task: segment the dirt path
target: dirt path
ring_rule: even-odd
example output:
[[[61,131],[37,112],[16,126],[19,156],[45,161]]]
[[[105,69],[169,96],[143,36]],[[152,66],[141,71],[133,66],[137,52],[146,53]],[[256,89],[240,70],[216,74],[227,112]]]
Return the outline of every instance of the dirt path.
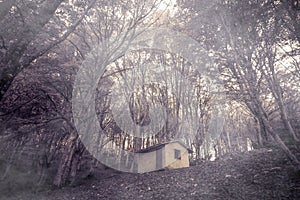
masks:
[[[83,181],[81,185],[74,187],[67,187],[60,189],[34,194],[22,194],[21,196],[7,199],[12,200],[22,199],[23,200],[31,199],[48,200],[61,200],[120,199],[200,199],[207,200],[230,199],[300,199],[300,172],[295,171],[286,157],[280,150],[266,148],[248,152],[225,156],[223,158],[213,162],[205,162],[189,168],[173,170],[167,170],[142,174],[106,173],[107,178],[96,177]]]

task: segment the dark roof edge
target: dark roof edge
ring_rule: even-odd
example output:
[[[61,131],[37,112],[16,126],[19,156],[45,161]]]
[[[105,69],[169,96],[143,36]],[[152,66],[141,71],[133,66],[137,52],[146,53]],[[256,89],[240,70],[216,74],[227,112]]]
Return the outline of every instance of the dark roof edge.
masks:
[[[158,150],[162,148],[166,145],[172,143],[178,143],[182,146],[187,149],[188,153],[193,153],[193,151],[183,142],[179,140],[176,140],[172,141],[159,144],[143,149],[137,151],[134,153],[145,153],[152,152]]]

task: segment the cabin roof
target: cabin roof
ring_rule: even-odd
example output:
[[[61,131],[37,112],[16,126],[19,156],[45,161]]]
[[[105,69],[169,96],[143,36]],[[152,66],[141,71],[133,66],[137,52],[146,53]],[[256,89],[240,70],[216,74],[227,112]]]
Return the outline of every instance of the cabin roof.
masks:
[[[175,141],[167,142],[151,146],[147,148],[136,151],[136,153],[146,153],[155,151],[163,148],[165,145],[173,143],[178,143],[182,146],[187,149],[188,153],[193,153],[193,151],[185,145],[182,141],[176,140]]]

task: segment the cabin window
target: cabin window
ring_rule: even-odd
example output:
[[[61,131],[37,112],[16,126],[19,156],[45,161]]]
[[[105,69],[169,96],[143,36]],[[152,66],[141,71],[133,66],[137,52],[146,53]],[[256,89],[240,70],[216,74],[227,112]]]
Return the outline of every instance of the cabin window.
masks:
[[[175,159],[179,159],[180,161],[181,157],[181,151],[177,149],[174,150],[174,155]]]

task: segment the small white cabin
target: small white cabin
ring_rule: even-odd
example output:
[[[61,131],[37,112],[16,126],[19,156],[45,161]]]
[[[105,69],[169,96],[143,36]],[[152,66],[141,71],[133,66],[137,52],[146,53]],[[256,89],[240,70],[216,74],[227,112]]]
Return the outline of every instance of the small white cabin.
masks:
[[[154,171],[161,169],[166,168],[172,169],[179,168],[189,167],[189,153],[192,153],[192,150],[187,147],[183,142],[179,141],[172,141],[172,142],[160,144],[138,151],[136,155],[135,160],[137,164],[135,171],[139,173],[143,173],[147,172]]]

